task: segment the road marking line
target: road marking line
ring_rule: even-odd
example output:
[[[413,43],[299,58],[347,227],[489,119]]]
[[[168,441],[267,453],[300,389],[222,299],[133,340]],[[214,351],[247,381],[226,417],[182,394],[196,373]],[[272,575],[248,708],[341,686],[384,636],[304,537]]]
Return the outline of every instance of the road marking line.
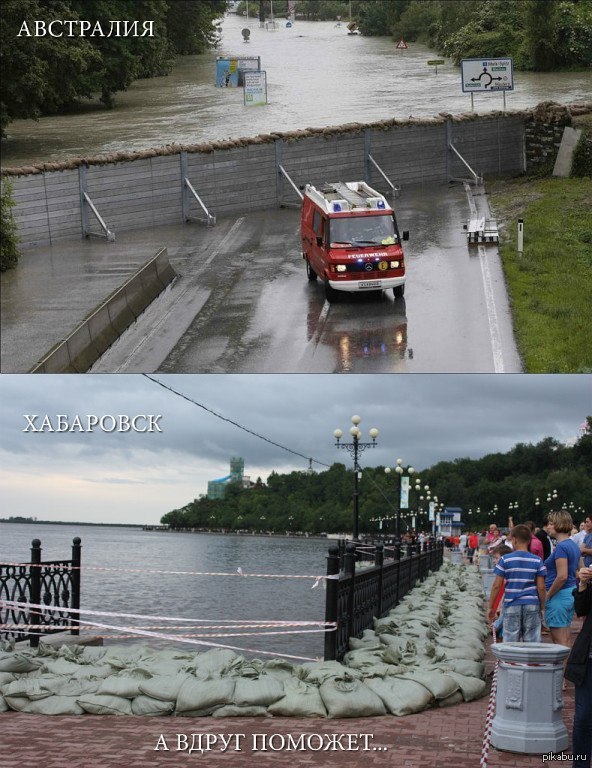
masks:
[[[231,237],[244,221],[245,217],[244,216],[238,218],[226,235],[220,242],[203,264],[203,266],[209,265],[214,258],[219,254],[222,249],[226,244],[227,240]]]
[[[116,372],[119,372],[132,361],[139,351],[146,343],[149,339],[153,338],[158,330],[169,317],[179,302],[193,286],[190,279],[184,290],[179,294],[159,321],[152,328],[146,336],[138,343],[127,357],[126,361],[117,368]],[[196,273],[190,277],[194,278],[202,273],[204,268],[209,265],[212,261],[221,251],[231,237],[244,221],[245,216],[238,218],[224,237],[206,260],[202,264]]]
[[[483,245],[478,245],[478,250],[485,297],[494,367],[494,372],[499,373],[503,373],[505,369],[504,365],[501,338],[490,269],[486,256],[486,252]],[[473,218],[477,216],[477,208],[473,196],[474,191],[470,184],[465,182],[463,185],[466,193],[471,215]]]
[[[491,342],[492,351],[495,373],[504,373],[504,367],[503,354],[497,312],[495,304],[492,280],[484,245],[479,245],[478,250],[484,289]]]

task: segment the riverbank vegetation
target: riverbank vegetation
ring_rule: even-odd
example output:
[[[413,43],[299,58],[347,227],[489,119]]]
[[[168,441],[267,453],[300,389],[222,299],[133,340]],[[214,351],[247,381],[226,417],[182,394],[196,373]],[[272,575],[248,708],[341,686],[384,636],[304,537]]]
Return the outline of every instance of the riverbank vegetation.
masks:
[[[522,0],[516,3],[505,0],[354,0],[350,3],[337,0],[295,0],[296,19],[316,20],[349,19],[350,9],[352,20],[357,22],[362,33],[369,36],[392,36],[394,40],[404,39],[408,42],[421,42],[449,57],[456,65],[464,58],[513,57],[515,69],[543,71],[588,68],[592,59],[592,0]],[[287,16],[287,0],[274,0],[275,17]],[[271,10],[270,0],[261,3],[265,16],[269,17]],[[246,3],[240,2],[238,13],[245,13]],[[251,2],[256,14],[261,4]]]
[[[544,513],[550,511],[545,499],[548,492],[557,491],[557,503],[587,508],[592,492],[592,479],[589,474],[592,458],[592,416],[587,419],[588,431],[573,446],[566,446],[549,437],[535,445],[519,444],[507,453],[490,454],[480,459],[463,458],[441,462],[421,472],[421,485],[429,484],[432,494],[448,506],[461,506],[464,510],[463,519],[467,527],[482,528],[495,520],[500,525],[506,525],[509,503],[519,504],[513,514],[516,522],[531,519],[540,522]],[[213,500],[201,497],[181,508],[170,511],[161,518],[161,523],[176,529],[200,528],[204,529],[285,532],[333,533],[351,530],[353,473],[342,464],[336,463],[324,472],[295,472],[284,474],[271,473],[266,485],[259,480],[251,489],[244,489],[238,484],[228,484],[226,498]],[[396,509],[396,481],[380,467],[364,468],[360,485],[360,529],[366,532],[379,531],[379,518],[391,518],[383,523],[383,532],[393,532]],[[428,529],[426,500],[420,502],[414,489],[411,493],[411,508],[415,514],[420,503],[423,509],[416,523],[417,528]],[[403,518],[402,532],[411,525],[409,515]],[[583,512],[573,512],[577,520],[583,519]],[[541,505],[534,504],[539,497]],[[492,514],[496,504],[498,511]]]
[[[592,198],[592,177],[559,179],[558,178],[498,180],[488,184],[493,212],[504,227],[500,248],[513,315],[515,335],[525,371],[529,373],[572,373],[592,371],[592,225],[590,217],[590,202]],[[519,218],[524,219],[524,253],[517,254],[517,227]]]
[[[6,126],[14,119],[31,118],[68,111],[84,99],[99,99],[105,106],[112,106],[115,93],[128,88],[135,79],[164,75],[171,70],[176,55],[200,53],[217,41],[219,33],[214,21],[222,16],[226,7],[226,0],[136,0],[132,3],[127,0],[54,0],[48,3],[41,0],[4,0],[0,20],[0,45],[3,84],[0,105],[0,131],[4,137]],[[145,21],[154,21],[154,36],[143,35]],[[52,34],[36,35],[36,23],[41,24],[40,31],[46,30],[53,21]],[[81,37],[80,21],[90,22],[91,26]],[[64,25],[64,21],[73,22],[73,26]],[[117,21],[119,26],[113,28],[111,23]],[[131,28],[131,34],[122,33]]]
[[[546,71],[569,68],[588,68],[592,59],[592,0],[524,0],[520,2],[508,2],[504,0],[373,0],[366,2],[352,2],[362,33],[369,35],[392,35],[393,39],[422,42],[450,57],[456,65],[464,58],[513,57],[515,69]]]
[[[0,273],[16,266],[19,256],[17,227],[12,214],[12,210],[14,203],[12,196],[12,187],[8,181],[3,181],[0,194]]]

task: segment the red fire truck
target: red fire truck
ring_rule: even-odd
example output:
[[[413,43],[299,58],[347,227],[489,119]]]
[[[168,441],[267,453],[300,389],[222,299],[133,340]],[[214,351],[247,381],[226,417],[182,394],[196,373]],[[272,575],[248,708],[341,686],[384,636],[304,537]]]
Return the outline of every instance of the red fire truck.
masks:
[[[392,289],[396,298],[404,296],[405,266],[401,240],[408,240],[410,234],[405,230],[401,239],[394,211],[385,197],[364,182],[327,183],[318,188],[308,184],[304,187],[301,223],[302,250],[306,265],[308,279],[313,281],[320,277],[324,282],[327,300],[333,301],[338,291],[353,292]]]

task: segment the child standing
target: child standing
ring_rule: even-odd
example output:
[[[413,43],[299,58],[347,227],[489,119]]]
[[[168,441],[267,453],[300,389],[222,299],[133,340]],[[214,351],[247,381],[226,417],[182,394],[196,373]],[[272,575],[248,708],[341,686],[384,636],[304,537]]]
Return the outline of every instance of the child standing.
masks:
[[[544,614],[546,597],[545,584],[546,569],[541,559],[528,551],[531,535],[530,531],[524,524],[512,527],[511,536],[513,551],[502,556],[494,569],[496,576],[490,594],[487,618],[492,623],[495,619],[495,603],[498,594],[505,581],[505,592],[503,610],[503,632],[504,642],[541,642],[542,615]]]

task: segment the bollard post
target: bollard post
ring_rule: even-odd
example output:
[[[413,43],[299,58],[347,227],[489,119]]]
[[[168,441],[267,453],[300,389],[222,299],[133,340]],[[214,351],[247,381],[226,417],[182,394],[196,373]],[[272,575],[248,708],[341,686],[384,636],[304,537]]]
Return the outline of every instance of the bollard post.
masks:
[[[562,695],[563,663],[570,650],[567,646],[544,643],[501,643],[492,645],[492,652],[499,661],[497,674],[496,711],[491,730],[491,744],[499,750],[529,754],[557,753],[567,748],[569,743],[568,733],[562,718],[563,699]]]
[[[376,545],[375,562],[375,566],[379,568],[377,583],[377,609],[376,616],[382,616],[383,584],[384,551],[384,546],[381,542]]]
[[[71,608],[79,610],[80,606],[81,558],[81,539],[78,537],[74,537],[72,547],[72,566],[71,577],[72,589]],[[79,635],[80,633],[78,626],[80,623],[80,614],[77,612],[70,616],[71,624],[76,626],[76,629],[71,630],[71,635]]]
[[[524,223],[522,218],[518,218],[518,253],[521,257],[523,254],[523,237]]]
[[[41,560],[41,543],[39,539],[33,539],[31,549],[30,585],[30,593],[29,602],[37,605],[41,604],[41,570],[40,566]],[[37,625],[41,624],[40,608],[29,609],[28,623],[31,625]],[[40,637],[34,626],[33,631],[30,635],[30,646],[34,648],[38,647]]]
[[[346,546],[346,550],[344,559],[345,571],[346,577],[350,577],[347,605],[347,638],[353,637],[354,624],[355,584],[355,572],[356,546],[354,542],[349,542]]]
[[[328,579],[326,583],[326,597],[325,622],[338,622],[338,579]],[[335,660],[337,647],[337,631],[326,631],[324,639],[324,660]],[[340,571],[340,563],[339,550],[338,546],[333,546],[329,548],[329,554],[327,558],[327,575],[331,576],[338,575]]]

